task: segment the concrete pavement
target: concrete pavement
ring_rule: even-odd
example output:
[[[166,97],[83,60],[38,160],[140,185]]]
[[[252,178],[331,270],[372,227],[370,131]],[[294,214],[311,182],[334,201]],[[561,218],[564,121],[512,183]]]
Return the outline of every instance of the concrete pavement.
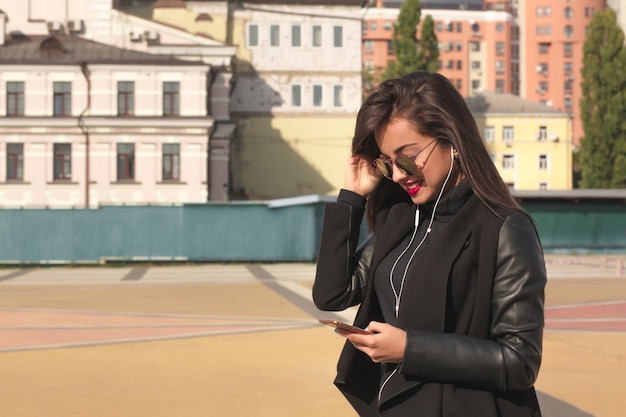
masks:
[[[309,297],[315,269],[314,264],[207,264],[153,266],[8,268],[0,270],[0,411],[1,417],[149,417],[244,416],[256,417],[356,415],[332,384],[335,364],[344,340],[316,322],[319,317],[333,317],[314,308]],[[626,257],[547,256],[548,276],[544,361],[537,384],[544,417],[622,416],[624,408],[626,357],[626,273],[621,266]],[[350,321],[354,311],[347,311],[337,317]]]

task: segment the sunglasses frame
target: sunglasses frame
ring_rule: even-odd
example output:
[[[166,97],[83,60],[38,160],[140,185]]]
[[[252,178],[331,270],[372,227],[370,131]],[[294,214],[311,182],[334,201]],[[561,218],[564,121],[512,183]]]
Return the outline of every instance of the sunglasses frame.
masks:
[[[392,180],[393,178],[393,164],[406,175],[410,176],[415,174],[417,170],[423,168],[423,165],[419,166],[414,162],[417,156],[431,146],[437,139],[432,139],[429,143],[417,152],[411,155],[400,154],[394,158],[377,157],[373,162],[374,167],[386,178]],[[383,170],[379,164],[382,164],[384,170]]]

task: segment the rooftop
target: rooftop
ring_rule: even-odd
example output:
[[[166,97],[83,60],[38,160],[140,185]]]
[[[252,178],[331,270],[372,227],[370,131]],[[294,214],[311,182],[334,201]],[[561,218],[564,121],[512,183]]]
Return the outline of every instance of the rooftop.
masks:
[[[0,64],[22,64],[45,65],[55,64],[66,65],[73,65],[85,62],[92,63],[108,63],[139,64],[148,63],[152,65],[156,64],[173,65],[198,65],[198,63],[177,59],[169,55],[153,54],[119,48],[100,43],[74,36],[61,34],[55,35],[30,35],[14,34],[7,37],[5,44],[0,47]]]
[[[559,114],[563,112],[538,102],[531,101],[509,93],[498,93],[494,91],[484,91],[464,99],[473,114],[488,113],[507,113],[511,114],[526,113],[546,113]]]

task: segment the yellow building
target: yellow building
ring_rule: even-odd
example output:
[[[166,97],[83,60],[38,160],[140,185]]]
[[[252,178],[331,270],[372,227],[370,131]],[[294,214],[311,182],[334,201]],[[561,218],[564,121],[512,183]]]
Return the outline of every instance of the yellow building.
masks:
[[[572,190],[572,158],[571,115],[554,109],[545,105],[508,94],[499,94],[489,90],[465,99],[476,120],[487,148],[504,181],[514,190]]]

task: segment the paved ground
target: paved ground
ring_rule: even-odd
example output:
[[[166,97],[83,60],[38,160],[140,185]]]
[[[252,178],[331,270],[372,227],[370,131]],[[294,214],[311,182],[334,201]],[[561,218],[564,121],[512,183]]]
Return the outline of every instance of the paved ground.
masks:
[[[316,310],[309,299],[315,266],[311,264],[270,264],[228,265],[213,264],[192,266],[132,266],[97,268],[64,268],[0,269],[0,417],[194,417],[221,416],[264,417],[355,416],[333,385],[334,366],[344,340],[316,322],[319,317],[334,317]],[[537,385],[545,417],[622,417],[626,408],[626,354],[626,258],[549,256],[544,361]],[[350,320],[352,310],[340,317]]]

